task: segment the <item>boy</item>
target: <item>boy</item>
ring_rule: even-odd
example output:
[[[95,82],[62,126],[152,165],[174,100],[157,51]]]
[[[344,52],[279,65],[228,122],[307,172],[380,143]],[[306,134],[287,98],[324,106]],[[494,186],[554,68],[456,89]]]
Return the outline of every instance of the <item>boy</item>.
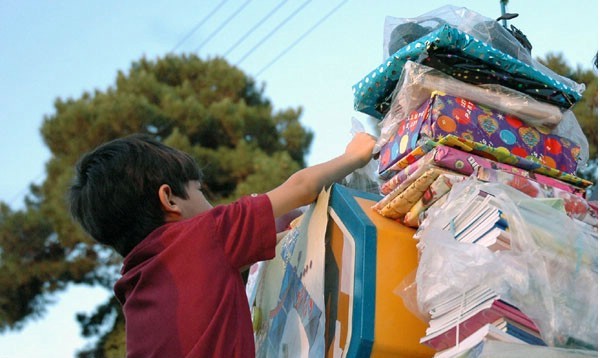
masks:
[[[276,237],[275,218],[314,201],[322,189],[368,163],[374,146],[374,138],[361,132],[349,143],[344,154],[327,162],[298,171],[281,185],[265,194],[244,197],[231,204],[212,207],[200,190],[201,172],[191,156],[142,135],[135,135],[108,142],[82,157],[76,168],[76,177],[70,191],[71,214],[95,240],[112,247],[124,257],[122,276],[114,286],[115,294],[122,306],[126,321],[127,357],[254,357],[254,344],[251,320],[240,269],[258,261],[270,259],[275,255]]]

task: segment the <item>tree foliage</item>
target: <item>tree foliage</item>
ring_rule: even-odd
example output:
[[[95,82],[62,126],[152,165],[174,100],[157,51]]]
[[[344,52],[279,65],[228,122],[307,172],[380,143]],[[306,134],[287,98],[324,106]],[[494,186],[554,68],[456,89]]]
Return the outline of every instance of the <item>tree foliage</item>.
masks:
[[[537,59],[543,64],[555,72],[576,82],[584,84],[586,87],[581,100],[576,103],[571,109],[580,125],[583,132],[586,136],[589,146],[589,159],[587,168],[579,168],[577,175],[594,183],[588,189],[588,194],[597,201],[598,181],[598,86],[598,80],[597,73],[591,69],[584,70],[579,66],[574,69],[568,65],[562,54],[555,54],[551,53],[546,55],[544,59]]]
[[[45,117],[41,129],[42,137],[52,155],[46,166],[46,179],[40,187],[33,187],[24,210],[15,212],[3,203],[0,208],[0,330],[18,328],[29,318],[39,316],[44,310],[52,293],[63,289],[70,283],[100,284],[112,287],[120,261],[105,248],[96,244],[73,222],[68,213],[66,194],[74,173],[74,165],[80,156],[103,142],[132,133],[147,133],[170,145],[190,153],[204,170],[204,183],[208,199],[216,204],[230,201],[242,195],[270,190],[305,165],[304,158],[314,135],[300,124],[301,108],[276,111],[253,80],[221,58],[203,60],[195,56],[165,56],[154,61],[144,58],[132,64],[127,73],[118,72],[115,84],[104,91],[85,92],[77,99],[56,99],[53,113]],[[97,327],[108,324],[117,304],[113,299],[90,316],[79,316],[84,335],[92,336],[106,333]],[[120,349],[122,317],[113,318],[114,333],[103,336],[98,345],[81,355],[104,356],[104,349]]]
[[[582,99],[575,104],[571,109],[578,121],[588,141],[590,150],[590,160],[597,160],[598,122],[598,78],[596,73],[591,69],[584,70],[580,66],[574,69],[568,65],[562,54],[549,53],[542,59],[537,59],[543,64],[558,74],[571,79],[576,82],[584,84],[586,87]]]

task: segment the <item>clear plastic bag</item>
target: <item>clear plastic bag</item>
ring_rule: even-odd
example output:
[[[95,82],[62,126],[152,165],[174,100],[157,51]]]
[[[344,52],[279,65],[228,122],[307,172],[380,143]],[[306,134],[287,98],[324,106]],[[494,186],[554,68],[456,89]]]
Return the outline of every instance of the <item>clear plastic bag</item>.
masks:
[[[446,24],[458,29],[463,32],[529,65],[572,88],[577,88],[579,93],[583,93],[585,85],[577,83],[552,71],[531,57],[530,51],[523,46],[509,31],[494,20],[463,7],[459,7],[447,5],[414,18],[398,18],[390,16],[386,17],[384,27],[384,47],[383,56],[385,60],[403,46],[425,35]]]
[[[411,298],[410,291],[400,287],[396,292],[407,293],[405,300],[416,300],[414,304],[425,317],[431,309],[448,298],[461,295],[477,287],[484,286],[493,289],[503,299],[516,306],[536,323],[545,342],[551,346],[574,348],[597,349],[598,292],[597,275],[597,239],[586,230],[581,230],[575,222],[563,213],[502,184],[481,183],[473,179],[454,185],[447,199],[442,205],[430,208],[424,221],[416,234],[421,254],[415,280],[417,296]],[[457,212],[464,211],[482,190],[493,195],[495,200],[507,218],[511,235],[511,250],[493,252],[484,246],[457,242],[448,228]]]
[[[448,5],[414,18],[397,18],[390,16],[386,16],[384,27],[384,60],[390,56],[403,46],[425,35],[446,24],[450,25],[462,31],[471,35],[481,41],[487,43],[500,50],[526,63],[531,63],[531,57],[529,51],[511,35],[509,31],[500,25],[497,21],[481,15],[466,8]]]
[[[574,114],[571,110],[565,110],[561,120],[558,124],[557,127],[553,129],[551,133],[568,139],[576,143],[580,146],[580,151],[578,161],[578,169],[581,170],[587,167],[589,159],[589,144],[587,138],[583,132],[581,127]]]
[[[457,96],[482,105],[516,116],[524,122],[539,129],[544,132],[549,132],[572,141],[580,146],[580,152],[578,160],[578,168],[585,168],[589,157],[589,145],[586,137],[583,132],[572,111],[568,110],[563,112],[556,106],[538,101],[523,93],[498,85],[487,85],[477,86],[460,81],[433,68],[411,61],[407,61],[403,68],[403,72],[392,95],[391,108],[379,125],[382,131],[376,146],[380,149],[396,131],[401,121],[407,118],[411,111],[416,109],[431,96],[431,92],[438,91],[450,95]]]
[[[378,175],[378,161],[372,158],[367,165],[354,171],[344,178],[343,184],[348,187],[362,191],[377,194],[379,194],[379,187],[381,184],[381,180]],[[366,132],[363,124],[359,120],[352,116],[351,122],[352,126],[351,129],[351,133],[353,136],[358,133]],[[373,154],[379,152],[374,150]]]

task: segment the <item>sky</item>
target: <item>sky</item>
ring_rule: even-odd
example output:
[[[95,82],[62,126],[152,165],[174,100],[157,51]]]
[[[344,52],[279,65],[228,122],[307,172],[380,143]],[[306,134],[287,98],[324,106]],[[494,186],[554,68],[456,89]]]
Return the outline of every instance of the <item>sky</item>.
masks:
[[[127,72],[132,62],[144,57],[152,60],[170,53],[195,53],[204,59],[222,56],[265,86],[265,94],[277,109],[303,107],[301,123],[316,134],[307,159],[308,164],[316,164],[342,153],[349,139],[352,116],[367,124],[366,116],[353,110],[352,86],[383,61],[383,27],[386,16],[413,18],[446,5],[462,6],[493,19],[500,15],[500,2],[495,0],[447,1],[338,0],[262,1],[240,0],[216,1],[154,0],[53,1],[1,0],[0,5],[0,153],[1,180],[0,185],[0,200],[17,209],[21,208],[30,183],[42,183],[50,154],[41,137],[39,130],[45,118],[54,114],[53,102],[57,99],[80,98],[84,92],[103,91],[114,85],[118,71]],[[570,2],[555,0],[511,0],[505,11],[520,15],[508,22],[521,30],[533,45],[532,56],[542,57],[549,53],[562,53],[570,66],[592,69],[592,60],[598,49],[598,3],[592,0]],[[74,287],[54,298],[56,302],[41,320],[31,322],[21,331],[0,335],[0,358],[33,357],[70,357],[86,343],[79,336],[75,312],[90,311],[111,293],[97,288]]]

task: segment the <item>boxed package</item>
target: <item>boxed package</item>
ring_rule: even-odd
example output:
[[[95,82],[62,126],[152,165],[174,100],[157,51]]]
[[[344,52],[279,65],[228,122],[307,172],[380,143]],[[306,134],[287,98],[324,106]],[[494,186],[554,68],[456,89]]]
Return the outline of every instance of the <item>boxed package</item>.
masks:
[[[530,179],[549,187],[557,188],[577,196],[584,198],[585,194],[585,189],[557,179],[489,159],[451,147],[439,144],[407,166],[399,170],[388,180],[381,184],[380,189],[381,194],[387,195],[414,173],[420,174],[434,166],[448,169],[464,175],[471,175],[479,167],[494,169],[513,174]]]
[[[577,162],[580,151],[580,147],[575,143],[565,138],[551,134],[546,134],[535,128],[524,124],[519,118],[482,106],[461,98],[434,92],[429,100],[425,101],[417,110],[412,112],[407,119],[403,120],[396,132],[382,148],[379,165],[379,173],[383,172],[416,148],[423,142],[429,140],[436,141],[450,135],[472,142],[479,143],[484,145],[546,167],[570,174],[575,174],[577,167]]]
[[[353,86],[354,106],[356,110],[381,119],[389,109],[391,95],[402,73],[403,67],[406,61],[415,61],[439,70],[462,81],[475,84],[495,84],[520,91],[538,100],[568,109],[581,99],[585,86],[551,72],[540,65],[532,66],[446,23],[402,47]]]

